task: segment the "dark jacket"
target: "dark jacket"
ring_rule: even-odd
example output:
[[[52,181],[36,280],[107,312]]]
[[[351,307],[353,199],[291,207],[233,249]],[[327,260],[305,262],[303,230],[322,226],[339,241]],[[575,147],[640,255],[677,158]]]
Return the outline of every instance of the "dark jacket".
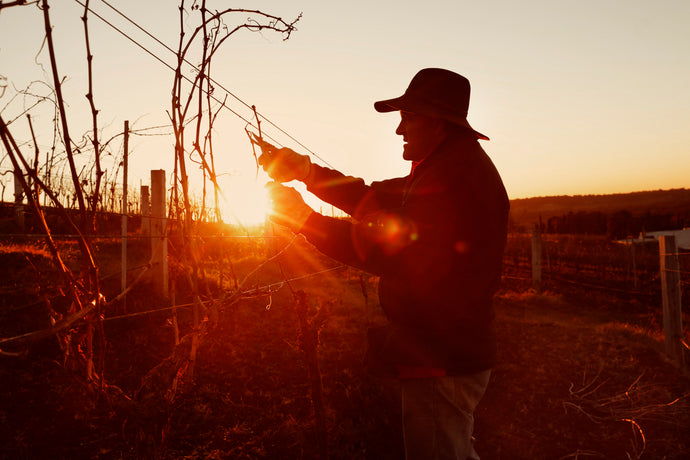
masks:
[[[391,364],[442,368],[450,375],[467,374],[490,368],[495,358],[492,298],[500,281],[502,260],[506,238],[509,201],[497,170],[476,139],[456,134],[448,138],[406,177],[387,180],[366,185],[362,179],[345,176],[336,171],[314,165],[307,183],[309,191],[351,215],[354,221],[334,219],[313,212],[302,230],[307,239],[324,253],[338,260],[380,276],[379,291],[380,303],[392,323],[391,327],[370,332],[370,346],[376,358]]]

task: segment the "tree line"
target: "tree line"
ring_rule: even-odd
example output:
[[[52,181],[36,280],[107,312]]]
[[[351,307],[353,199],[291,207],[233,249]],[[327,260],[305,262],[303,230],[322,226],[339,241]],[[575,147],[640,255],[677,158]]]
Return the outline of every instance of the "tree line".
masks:
[[[542,232],[554,234],[572,234],[605,235],[611,239],[622,239],[632,237],[636,237],[641,233],[651,231],[676,230],[690,225],[690,212],[655,212],[649,211],[639,214],[634,214],[626,209],[614,212],[588,211],[571,212],[558,216],[549,217],[545,223],[541,223]]]

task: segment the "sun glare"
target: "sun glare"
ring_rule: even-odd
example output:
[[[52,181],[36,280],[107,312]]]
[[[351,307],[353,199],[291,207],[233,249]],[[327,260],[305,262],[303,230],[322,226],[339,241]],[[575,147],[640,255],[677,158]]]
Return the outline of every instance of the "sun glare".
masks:
[[[224,193],[223,208],[221,211],[225,222],[232,225],[240,224],[243,226],[252,226],[262,224],[265,220],[270,207],[268,196],[263,184],[259,181],[236,181],[229,185]]]

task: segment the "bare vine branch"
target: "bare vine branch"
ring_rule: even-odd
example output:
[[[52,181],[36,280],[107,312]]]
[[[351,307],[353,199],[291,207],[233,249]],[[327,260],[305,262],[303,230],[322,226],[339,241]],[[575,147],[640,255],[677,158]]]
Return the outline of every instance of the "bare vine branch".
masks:
[[[86,208],[79,179],[74,161],[74,154],[73,154],[65,108],[58,71],[52,34],[52,26],[50,20],[48,0],[42,0],[42,7],[44,19],[47,42],[51,64],[51,68],[55,90],[59,110],[59,114],[62,125],[63,135],[63,142],[65,146],[73,184],[75,189],[75,194],[82,216],[82,223],[87,222],[86,213]]]
[[[38,0],[30,2],[27,2],[27,0],[17,0],[6,2],[2,2],[4,1],[0,0],[0,10],[11,7],[16,6],[22,6],[30,4],[38,3]]]
[[[92,227],[95,228],[96,223],[95,218],[100,195],[101,181],[103,173],[101,165],[101,148],[99,144],[98,131],[98,111],[95,106],[93,91],[93,71],[92,66],[93,56],[91,52],[88,25],[89,0],[85,0],[84,12],[82,19],[84,26],[84,32],[87,62],[88,84],[88,91],[86,97],[90,105],[92,116],[92,137],[91,141],[94,149],[94,160],[96,171],[96,180],[91,195]]]

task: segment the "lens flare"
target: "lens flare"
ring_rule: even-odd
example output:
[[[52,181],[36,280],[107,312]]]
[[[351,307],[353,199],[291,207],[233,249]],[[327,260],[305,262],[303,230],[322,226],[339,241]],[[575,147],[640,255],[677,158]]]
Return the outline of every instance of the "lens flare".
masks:
[[[379,212],[368,215],[361,221],[359,227],[363,230],[357,233],[355,242],[358,251],[362,257],[366,251],[373,246],[379,246],[386,254],[394,254],[418,240],[419,236],[416,225],[411,221],[398,214],[392,213]]]

